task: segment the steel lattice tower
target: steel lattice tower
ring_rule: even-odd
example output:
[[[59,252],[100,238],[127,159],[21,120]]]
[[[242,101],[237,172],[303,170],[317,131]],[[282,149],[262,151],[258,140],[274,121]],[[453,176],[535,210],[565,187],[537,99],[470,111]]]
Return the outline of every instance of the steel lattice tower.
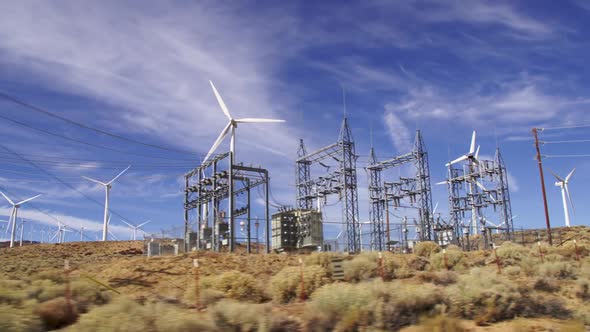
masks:
[[[340,141],[339,143],[342,147],[342,161],[340,166],[341,184],[343,186],[341,190],[341,196],[343,200],[343,215],[345,218],[347,232],[348,252],[359,252],[361,248],[360,245],[360,228],[358,205],[357,178],[356,173],[356,162],[355,145],[351,132],[345,116],[340,133]]]
[[[411,207],[417,207],[419,214],[416,233],[421,241],[435,239],[432,212],[431,190],[428,157],[421,132],[417,129],[413,151],[377,163],[372,151],[369,161],[370,165],[366,167],[370,178],[369,190],[370,208],[370,220],[374,231],[381,229],[381,234],[372,234],[375,243],[385,243],[391,239],[383,240],[389,230],[387,226],[383,227],[384,211],[386,219],[390,202],[395,208],[401,207],[404,200],[410,203]],[[399,177],[398,182],[387,182],[383,181],[382,171],[403,166],[411,163],[414,167],[414,177]]]
[[[321,207],[321,200],[337,193],[342,203],[342,216],[343,222],[346,226],[347,246],[347,251],[356,253],[360,251],[360,236],[357,185],[355,145],[346,117],[344,118],[341,128],[338,141],[309,154],[306,154],[305,148],[301,139],[296,163],[297,181],[297,200],[296,204],[298,208],[312,208],[316,201]],[[328,172],[317,177],[311,177],[311,167],[314,163],[324,167]],[[331,167],[325,163],[337,161],[335,169],[330,172]]]
[[[373,148],[371,146],[369,157],[369,166],[375,166],[367,169],[369,177],[369,193],[370,205],[369,216],[370,220],[371,248],[373,250],[384,251],[384,228],[383,221],[384,223],[383,215],[385,203],[384,194],[384,189],[381,180],[381,174],[382,168],[377,165],[377,159]]]
[[[509,192],[507,171],[502,157],[499,148],[497,148],[495,158],[496,166],[498,169],[498,184],[497,188],[498,192],[498,200],[502,201],[501,208],[501,220],[504,224],[506,228],[503,233],[506,235],[506,240],[513,240],[514,232],[513,219],[511,207],[510,193]]]
[[[298,159],[296,163],[297,194],[297,199],[296,206],[301,209],[313,209],[312,182],[310,181],[311,167],[311,162],[305,158],[307,152],[304,144],[303,139],[300,139],[300,143],[297,155]]]
[[[436,240],[436,234],[433,233],[434,221],[432,214],[432,208],[431,189],[428,156],[422,137],[421,132],[417,129],[416,134],[414,149],[416,170],[417,169],[418,190],[421,194],[417,196],[417,203],[420,209],[419,214],[420,214],[421,240],[428,239]]]

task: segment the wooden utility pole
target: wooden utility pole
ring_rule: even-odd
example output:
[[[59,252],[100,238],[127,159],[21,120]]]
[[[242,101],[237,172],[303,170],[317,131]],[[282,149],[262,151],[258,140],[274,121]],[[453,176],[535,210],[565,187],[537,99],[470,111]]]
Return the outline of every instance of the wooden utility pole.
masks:
[[[536,154],[536,160],[537,158],[539,168],[541,183],[542,192],[544,205],[544,209],[546,220],[546,224],[548,235],[548,239],[549,245],[552,245],[552,240],[550,220],[549,216],[547,199],[546,194],[542,164],[542,160],[540,152],[538,137],[538,129],[533,127],[532,132],[535,140]]]

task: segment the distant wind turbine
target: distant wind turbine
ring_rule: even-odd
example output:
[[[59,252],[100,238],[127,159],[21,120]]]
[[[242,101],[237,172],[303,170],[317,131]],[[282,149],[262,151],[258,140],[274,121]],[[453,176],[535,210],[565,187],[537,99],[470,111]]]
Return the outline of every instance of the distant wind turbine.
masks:
[[[121,221],[128,225],[132,230],[133,228],[133,238],[134,242],[136,240],[137,230],[141,228],[144,225],[150,222],[152,220],[148,220],[136,226],[133,225],[123,220]]]
[[[110,181],[105,183],[88,177],[82,176],[84,178],[88,180],[104,186],[105,188],[105,196],[104,213],[103,228],[102,237],[102,241],[106,241],[109,233],[108,229],[109,215],[109,194],[112,183],[119,177],[129,169],[132,166],[130,165],[115,177]]]
[[[16,230],[16,222],[18,209],[19,209],[21,205],[34,199],[42,195],[37,195],[24,200],[17,203],[16,204],[2,192],[0,192],[0,193],[13,207],[11,214],[11,223],[12,227],[11,229],[10,248],[14,247],[14,243]]]
[[[571,177],[574,173],[576,169],[574,168],[564,179],[560,177],[550,170],[551,172],[558,181],[554,185],[561,188],[562,199],[564,211],[565,221],[566,227],[570,227],[570,218],[568,208],[567,200],[569,200],[570,204],[575,215],[575,211],[572,199],[569,190],[568,184]]]

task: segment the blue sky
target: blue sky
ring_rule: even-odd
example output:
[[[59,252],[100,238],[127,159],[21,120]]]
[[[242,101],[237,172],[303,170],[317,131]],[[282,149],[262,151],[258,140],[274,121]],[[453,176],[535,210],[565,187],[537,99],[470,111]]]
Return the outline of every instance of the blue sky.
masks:
[[[477,129],[483,155],[492,155],[497,144],[501,147],[511,176],[512,204],[517,226],[542,227],[544,223],[538,177],[530,128],[589,124],[589,59],[590,6],[584,1],[559,2],[445,1],[281,2],[239,2],[197,1],[143,2],[20,1],[0,3],[0,91],[69,118],[137,140],[196,152],[192,154],[167,152],[106,137],[39,114],[0,99],[0,115],[71,138],[127,152],[120,153],[74,143],[2,120],[1,143],[35,161],[94,200],[104,200],[102,189],[82,179],[81,174],[107,181],[130,163],[134,166],[113,187],[111,205],[114,211],[132,221],[153,220],[144,228],[151,233],[183,224],[181,176],[205,154],[226,122],[207,83],[213,79],[234,117],[270,117],[288,120],[286,124],[239,126],[237,158],[247,164],[261,165],[271,170],[273,196],[279,203],[294,204],[294,162],[299,138],[304,138],[309,151],[336,140],[343,112],[341,85],[346,89],[346,106],[359,156],[359,167],[364,167],[370,144],[370,126],[377,155],[384,158],[407,152],[417,128],[421,129],[429,151],[432,182],[442,181],[446,175],[445,162],[467,151],[472,130]],[[43,193],[33,205],[73,226],[99,231],[103,208],[9,153],[0,151],[0,185],[18,198]],[[545,165],[562,175],[577,166],[570,188],[577,209],[572,224],[587,224],[588,207],[584,207],[590,164],[587,158],[548,158]],[[564,225],[559,191],[548,176],[546,183],[553,225]],[[547,155],[590,154],[590,143],[544,145],[543,150]],[[544,131],[541,138],[548,141],[588,139],[588,128]],[[39,225],[55,226],[55,220],[26,205],[19,213]],[[359,201],[362,220],[368,217],[365,172],[359,168]],[[433,186],[434,199],[442,213],[447,210],[446,188]],[[125,239],[132,233],[113,216],[114,233]],[[329,220],[338,219],[340,212],[327,210]],[[6,216],[10,210],[4,205],[0,210]],[[226,141],[219,150],[228,150]]]

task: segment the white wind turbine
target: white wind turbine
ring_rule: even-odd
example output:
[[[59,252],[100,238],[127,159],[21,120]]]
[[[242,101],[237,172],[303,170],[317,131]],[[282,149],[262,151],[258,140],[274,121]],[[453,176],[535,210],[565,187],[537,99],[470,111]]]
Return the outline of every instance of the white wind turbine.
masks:
[[[58,228],[58,229],[54,235],[49,241],[49,242],[54,240],[57,237],[58,242],[56,243],[64,243],[65,241],[65,233],[68,232],[72,232],[71,230],[67,229],[67,227],[59,221],[57,222]]]
[[[228,171],[229,176],[228,191],[233,194],[233,168],[235,156],[236,129],[240,123],[279,123],[286,122],[282,120],[259,118],[248,118],[234,119],[230,113],[222,98],[211,80],[209,82],[221,109],[229,121],[220,134],[201,163],[203,164],[207,161],[221,143],[231,129],[230,144],[229,164]],[[234,202],[234,198],[231,193],[228,197],[228,215],[231,238],[230,246],[230,250],[233,250],[234,232],[233,218]],[[204,204],[205,216],[207,213],[207,205]]]
[[[141,228],[144,225],[150,222],[152,220],[148,220],[136,226],[133,225],[123,220],[121,221],[128,225],[132,230],[133,228],[133,238],[134,242],[136,240],[137,230]]]
[[[11,214],[10,221],[11,225],[11,229],[10,248],[14,247],[14,243],[16,230],[16,222],[18,209],[19,209],[21,205],[34,199],[42,195],[37,195],[21,201],[15,204],[15,203],[2,192],[0,192],[0,193],[13,207]]]
[[[220,107],[225,115],[229,121],[227,125],[224,128],[204,159],[202,163],[205,163],[208,159],[221,143],[223,139],[228,133],[231,129],[230,150],[233,159],[235,153],[235,132],[237,127],[239,123],[279,123],[286,122],[282,120],[259,118],[247,118],[235,119],[233,118],[224,102],[214,85],[212,81],[209,81]]]
[[[109,194],[112,183],[119,177],[129,169],[132,166],[130,165],[115,177],[110,181],[105,183],[88,177],[82,176],[84,178],[88,180],[104,186],[105,188],[105,196],[104,215],[103,224],[102,241],[107,241],[107,235],[109,234],[108,230],[109,216]]]
[[[570,202],[572,209],[575,215],[575,211],[569,190],[568,184],[571,177],[576,169],[574,168],[564,179],[560,177],[551,171],[551,172],[558,181],[554,185],[561,188],[562,197],[565,219],[566,227],[570,227],[570,218],[568,208],[567,200]],[[567,194],[567,198],[566,197]]]
[[[478,145],[476,150],[476,131],[474,130],[472,134],[472,137],[469,152],[466,154],[444,165],[447,166],[447,167],[465,160],[469,160],[475,163],[475,164],[479,164],[479,160],[478,158],[480,147]]]

